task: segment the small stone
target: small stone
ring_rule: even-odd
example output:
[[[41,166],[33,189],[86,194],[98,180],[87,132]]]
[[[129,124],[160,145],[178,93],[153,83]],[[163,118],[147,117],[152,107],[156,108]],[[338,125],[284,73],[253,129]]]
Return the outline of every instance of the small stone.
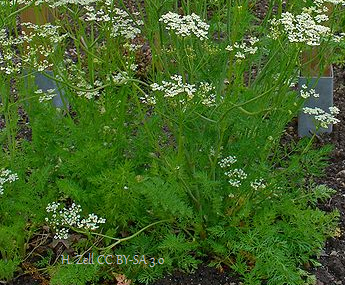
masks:
[[[338,252],[333,250],[330,254],[330,256],[335,256],[339,253]]]
[[[336,177],[344,177],[345,179],[345,170],[342,170],[336,174]]]

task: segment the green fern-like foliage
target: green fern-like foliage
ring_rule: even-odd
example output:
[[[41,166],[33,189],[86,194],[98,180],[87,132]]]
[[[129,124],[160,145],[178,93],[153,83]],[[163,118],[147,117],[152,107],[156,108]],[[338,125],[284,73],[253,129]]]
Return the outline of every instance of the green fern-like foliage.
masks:
[[[65,265],[61,265],[54,269],[52,274],[52,278],[50,282],[51,285],[68,285],[72,284],[71,282],[76,285],[97,284],[98,278],[97,272],[99,269],[99,265],[95,264],[95,265],[89,264],[91,265],[83,264],[84,265],[76,264],[67,264]]]

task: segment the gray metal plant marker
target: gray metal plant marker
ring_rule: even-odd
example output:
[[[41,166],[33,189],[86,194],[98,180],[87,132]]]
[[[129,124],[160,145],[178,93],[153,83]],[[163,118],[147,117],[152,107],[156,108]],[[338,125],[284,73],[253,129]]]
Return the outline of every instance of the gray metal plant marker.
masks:
[[[298,82],[299,92],[304,84],[307,86],[307,91],[311,89],[315,89],[315,92],[319,94],[319,97],[317,98],[311,96],[307,98],[304,104],[304,107],[316,108],[317,107],[329,113],[329,107],[333,107],[333,67],[331,70],[331,76],[327,77],[318,77],[320,78],[312,77],[313,78],[300,77]],[[325,133],[332,133],[332,125],[328,125],[328,128],[323,128],[319,127],[315,121],[314,116],[309,114],[305,114],[301,111],[298,117],[298,133],[299,137],[311,137],[314,133],[318,134]]]

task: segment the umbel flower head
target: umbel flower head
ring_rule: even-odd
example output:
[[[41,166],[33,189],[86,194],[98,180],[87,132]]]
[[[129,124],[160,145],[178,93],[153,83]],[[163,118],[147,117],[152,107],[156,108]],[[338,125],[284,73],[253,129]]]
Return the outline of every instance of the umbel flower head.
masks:
[[[249,43],[244,42],[242,43],[236,42],[232,45],[228,45],[225,49],[228,51],[232,52],[233,50],[235,53],[235,58],[239,59],[237,60],[245,59],[247,54],[254,54],[257,52],[258,48],[256,45],[259,41],[259,39],[255,37],[249,37],[248,42]]]
[[[164,81],[160,84],[154,83],[150,85],[152,91],[157,92],[162,92],[164,97],[164,98],[171,99],[177,97],[180,103],[184,104],[196,97],[200,100],[201,104],[205,106],[210,107],[214,106],[216,103],[215,87],[211,83],[205,82],[201,82],[197,85],[193,84],[184,83],[181,75],[171,75],[170,81]],[[140,98],[142,102],[151,105],[156,105],[156,97],[153,95],[148,95]]]
[[[272,28],[271,26],[272,33],[271,37],[275,39],[279,37],[280,34],[284,33],[287,35],[289,42],[294,43],[304,43],[310,46],[316,46],[320,45],[321,39],[329,35],[330,33],[330,28],[323,25],[319,24],[320,20],[320,14],[314,17],[307,12],[303,12],[297,15],[294,15],[289,12],[282,13],[280,20],[274,19],[271,22]]]
[[[103,224],[107,221],[103,218],[99,218],[96,214],[89,214],[87,218],[81,218],[81,214],[82,210],[81,206],[74,203],[69,207],[62,207],[60,203],[56,202],[51,202],[46,208],[47,213],[51,213],[49,219],[47,216],[45,219],[52,227],[55,231],[54,239],[67,239],[69,234],[69,228],[77,228],[87,230],[94,230],[99,228],[99,224]]]
[[[3,191],[4,191],[3,185],[6,183],[11,183],[17,180],[18,180],[18,175],[16,173],[12,173],[12,171],[8,169],[3,168],[1,169],[0,170],[0,195],[3,195]]]
[[[329,107],[329,113],[320,108],[316,108],[304,107],[303,109],[303,113],[311,115],[313,115],[315,120],[319,122],[321,127],[323,128],[327,128],[329,124],[335,124],[341,121],[335,117],[340,111],[337,107],[333,106],[334,107]]]
[[[190,15],[182,16],[173,12],[169,12],[164,15],[158,20],[166,25],[166,29],[174,31],[178,35],[184,37],[188,37],[194,35],[201,40],[207,39],[207,37],[209,26],[207,23],[203,22],[199,16],[193,13]]]

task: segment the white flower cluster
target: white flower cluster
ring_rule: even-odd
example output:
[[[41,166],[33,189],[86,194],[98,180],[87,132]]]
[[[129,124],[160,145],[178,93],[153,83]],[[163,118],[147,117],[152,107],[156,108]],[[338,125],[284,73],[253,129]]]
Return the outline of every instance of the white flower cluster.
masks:
[[[39,71],[43,71],[53,66],[47,59],[54,51],[56,46],[67,37],[67,34],[60,35],[59,30],[60,27],[49,24],[38,25],[31,23],[22,23],[21,25],[27,28],[30,31],[26,33],[24,31],[19,35],[15,36],[7,35],[6,30],[1,28],[0,33],[0,48],[1,52],[0,57],[0,71],[3,71],[8,74],[20,73],[23,66],[27,64]],[[20,59],[16,51],[17,47],[25,46],[27,43],[25,51],[21,54]],[[38,60],[39,56],[44,56],[45,60]]]
[[[40,104],[41,103],[52,100],[57,94],[54,92],[57,90],[53,89],[49,89],[45,92],[41,89],[39,89],[34,92],[35,94],[39,94],[40,95],[39,100]]]
[[[225,174],[229,179],[228,181],[230,185],[237,188],[241,186],[242,180],[245,180],[247,177],[247,175],[242,169],[236,168],[224,172],[224,176]],[[218,165],[222,168],[228,168],[230,167],[237,162],[237,158],[234,156],[229,156],[222,159],[218,162]]]
[[[129,79],[128,74],[126,71],[120,71],[114,75],[108,76],[108,80],[113,82],[114,84],[119,85],[126,84]]]
[[[172,98],[183,95],[186,95],[186,100],[185,98],[179,99],[180,104],[185,104],[187,98],[187,102],[191,100],[196,96],[196,98],[200,99],[200,103],[208,107],[214,106],[216,104],[216,100],[215,87],[211,83],[205,82],[201,82],[197,85],[193,84],[184,83],[181,75],[174,75],[170,77],[171,81],[164,81],[160,84],[156,83],[151,84],[150,86],[153,91],[158,91],[163,93],[165,98]],[[143,103],[153,105],[156,103],[156,99],[154,95],[146,95],[140,98]]]
[[[181,94],[187,94],[187,98],[190,99],[188,100],[193,99],[194,95],[197,90],[194,84],[190,84],[184,83],[181,75],[175,75],[171,76],[171,81],[162,81],[162,85],[160,85],[156,83],[154,83],[150,85],[152,90],[155,91],[160,91],[164,93],[164,97],[167,97],[172,98],[177,96]]]
[[[9,183],[11,183],[17,180],[18,180],[18,175],[16,173],[12,173],[12,171],[11,170],[2,168],[0,171],[0,195],[3,195],[4,189],[3,185],[8,182]]]
[[[86,22],[88,22],[95,21],[105,23],[103,22],[108,22],[112,19],[111,18],[108,13],[107,13],[102,9],[101,9],[97,11],[96,12],[95,7],[91,6],[86,6],[84,7],[87,11],[83,17]]]
[[[309,91],[307,85],[303,84],[301,87],[302,89],[300,90],[300,94],[302,98],[306,99],[310,97],[319,98],[319,94],[315,92],[315,89],[309,89]]]
[[[224,174],[229,178],[230,178],[228,181],[231,186],[239,188],[243,179],[244,181],[247,177],[247,174],[241,169],[236,169],[238,168],[231,170],[225,172]]]
[[[326,18],[319,15],[313,17],[313,16],[306,12],[302,12],[302,13],[295,16],[289,12],[282,13],[280,20],[275,19],[271,20],[272,30],[272,38],[277,39],[280,34],[280,29],[281,27],[288,37],[289,41],[293,43],[304,43],[310,46],[319,46],[322,38],[330,34],[330,28],[319,24],[322,21],[326,19]]]
[[[73,228],[73,227],[81,229],[92,230],[99,228],[99,224],[103,224],[107,221],[103,218],[99,218],[96,214],[89,214],[87,218],[82,219],[80,214],[82,211],[81,206],[74,203],[69,207],[67,209],[66,207],[62,208],[61,204],[57,202],[51,202],[46,208],[47,213],[51,213],[51,218],[45,218],[46,222],[47,222],[52,226],[55,231],[54,239],[67,239],[69,234],[69,228]]]
[[[198,89],[198,94],[200,95],[202,104],[208,107],[211,107],[216,105],[216,94],[214,93],[215,89],[215,87],[211,84],[207,82],[201,82]]]
[[[338,34],[334,34],[332,38],[332,41],[336,43],[344,42],[345,40],[345,33],[342,33]]]
[[[96,9],[93,4],[96,2],[104,2],[100,0],[58,0],[60,1],[52,0],[47,0],[43,1],[41,0],[34,3],[37,5],[39,5],[43,3],[47,3],[50,7],[54,8],[60,6],[65,6],[69,4],[81,5],[86,11],[82,17],[86,22],[96,21],[97,22],[104,23],[111,22],[111,31],[110,35],[113,37],[117,37],[121,36],[128,40],[134,39],[137,35],[141,33],[140,29],[138,27],[145,23],[141,20],[134,20],[133,17],[141,15],[138,13],[134,13],[130,15],[125,11],[118,8],[113,8],[113,1],[106,0],[104,3],[105,7],[104,8]],[[31,1],[21,1],[23,5],[27,2],[33,2]],[[32,23],[31,29],[35,26]],[[44,24],[48,26],[50,24]]]
[[[328,3],[334,4],[335,5],[340,4],[345,5],[345,0],[314,0],[315,2],[318,6],[321,5]]]
[[[221,168],[225,168],[229,167],[233,164],[237,162],[237,158],[234,156],[229,156],[227,157],[226,157],[220,160],[218,163]]]
[[[112,29],[111,34],[112,37],[116,37],[121,36],[128,40],[134,39],[138,35],[141,33],[140,29],[137,27],[144,24],[142,20],[133,20],[132,17],[127,12],[117,8],[113,8],[111,18],[112,16],[112,21],[113,25]],[[138,14],[134,12],[133,16],[138,16]]]
[[[264,189],[266,188],[266,184],[265,184],[263,179],[257,179],[253,181],[250,184],[251,187],[256,191],[260,189]]]
[[[139,44],[129,43],[127,42],[122,46],[126,49],[131,52],[134,52],[138,50],[143,46]]]
[[[233,46],[229,45],[225,48],[228,51],[235,51],[235,57],[239,60],[244,59],[246,58],[246,54],[254,54],[257,52],[258,48],[259,47],[255,46],[259,41],[259,39],[255,37],[251,37],[248,39],[248,43],[244,42],[243,43],[239,43],[237,42],[232,45]]]
[[[210,26],[205,22],[203,22],[199,16],[193,13],[190,15],[182,16],[176,13],[169,12],[164,15],[158,20],[166,25],[166,29],[174,31],[178,35],[184,37],[188,37],[194,35],[201,40],[207,39],[208,30]]]
[[[52,8],[58,7],[61,6],[65,6],[69,4],[80,5],[84,6],[89,5],[93,3],[101,1],[102,0],[47,0],[40,0],[35,2],[48,2]]]
[[[8,75],[18,73],[20,73],[22,65],[20,61],[16,61],[17,56],[13,47],[19,44],[22,44],[23,42],[22,38],[14,38],[7,35],[6,29],[0,29],[0,72],[3,72]]]
[[[303,108],[303,112],[306,114],[313,115],[315,119],[319,122],[321,127],[326,128],[331,124],[335,124],[341,121],[334,116],[340,113],[338,112],[340,111],[337,107],[333,106],[335,107],[329,107],[329,113],[326,112],[320,108],[315,108],[305,107]]]
[[[128,70],[135,71],[136,71],[138,67],[138,65],[134,63],[131,63],[131,64],[127,62],[126,61],[126,66],[130,69]]]
[[[31,41],[33,40],[33,37],[37,37],[41,38],[48,39],[51,44],[56,44],[60,43],[63,39],[67,37],[67,34],[64,34],[60,35],[59,32],[60,26],[56,26],[48,23],[40,25],[37,25],[30,22],[25,22],[20,25],[22,25],[33,31],[26,37],[24,36],[26,36],[24,32],[23,31],[24,39],[24,40]]]
[[[89,100],[100,96],[100,94],[98,90],[84,79],[82,79],[78,84],[77,82],[77,87],[81,88],[82,89],[89,90],[87,91],[77,91],[76,94],[80,97],[84,97]],[[99,87],[100,86],[102,85],[102,82],[98,81],[96,81],[95,80],[94,85]]]

